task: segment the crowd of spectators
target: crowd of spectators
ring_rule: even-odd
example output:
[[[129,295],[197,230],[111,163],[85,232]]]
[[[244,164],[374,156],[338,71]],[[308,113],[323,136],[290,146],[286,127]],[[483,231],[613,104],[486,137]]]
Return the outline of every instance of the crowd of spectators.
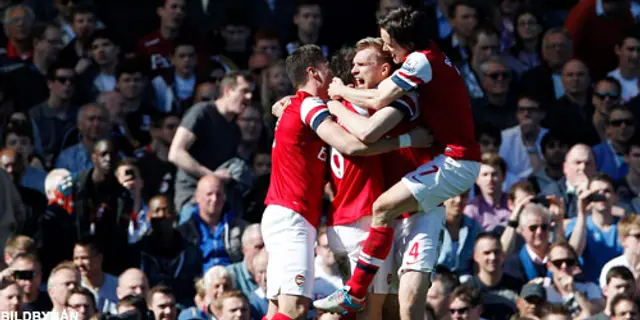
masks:
[[[458,67],[470,93],[477,139],[483,149],[482,165],[474,188],[445,202],[446,222],[442,248],[427,299],[426,319],[640,319],[640,131],[634,131],[640,119],[640,0],[322,0],[143,0],[0,0],[0,132],[0,250],[3,254],[0,275],[0,311],[53,311],[47,320],[65,312],[78,312],[80,318],[190,320],[262,319],[268,307],[265,296],[267,260],[260,225],[271,169],[270,149],[276,120],[270,109],[275,102],[294,93],[283,60],[300,45],[317,44],[327,57],[367,36],[378,36],[376,18],[404,4],[426,12],[430,23],[424,31]],[[340,260],[328,247],[324,226],[318,231],[314,298],[324,297],[343,285]],[[338,319],[339,315],[310,312],[309,319]],[[383,319],[397,318],[392,301]]]

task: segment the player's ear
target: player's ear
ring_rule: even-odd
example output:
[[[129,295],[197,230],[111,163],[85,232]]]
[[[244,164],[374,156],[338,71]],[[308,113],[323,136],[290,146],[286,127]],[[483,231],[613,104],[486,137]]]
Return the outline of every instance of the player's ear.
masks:
[[[386,77],[390,76],[391,70],[391,65],[388,63],[384,63],[382,66],[382,74]]]

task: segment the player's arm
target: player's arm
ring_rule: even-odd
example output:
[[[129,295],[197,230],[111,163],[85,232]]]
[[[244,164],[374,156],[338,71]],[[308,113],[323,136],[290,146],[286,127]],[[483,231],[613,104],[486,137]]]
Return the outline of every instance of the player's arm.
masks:
[[[431,81],[432,77],[432,68],[425,54],[415,52],[410,54],[402,65],[401,68],[394,72],[392,76],[382,81],[376,89],[359,90],[347,87],[338,79],[334,79],[329,89],[329,94],[333,97],[341,97],[357,105],[369,108],[380,109],[388,105],[408,92],[413,91],[420,85]]]
[[[346,127],[350,133],[360,140],[366,143],[372,143],[378,140],[402,121],[405,116],[413,119],[417,114],[417,104],[415,95],[409,94],[394,101],[388,106],[379,110],[369,118],[350,111],[342,103],[335,101],[331,101],[327,104],[329,109],[340,121],[340,123]]]

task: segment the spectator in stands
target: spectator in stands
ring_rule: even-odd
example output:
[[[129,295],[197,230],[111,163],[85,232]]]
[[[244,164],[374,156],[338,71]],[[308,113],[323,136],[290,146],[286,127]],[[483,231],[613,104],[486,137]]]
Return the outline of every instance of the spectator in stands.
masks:
[[[334,254],[331,250],[328,243],[328,239],[325,226],[321,226],[318,231],[316,249],[315,247],[316,254],[314,262],[315,269],[313,291],[313,295],[316,299],[323,298],[327,296],[342,286],[343,282],[337,260]]]
[[[552,104],[542,125],[550,129],[563,130],[573,141],[587,144],[592,146],[600,142],[600,138],[593,125],[592,117],[595,109],[591,100],[591,80],[587,66],[581,61],[576,59],[572,59],[565,64],[562,71],[562,84],[564,88],[564,95],[553,104]],[[572,119],[568,123],[566,119]]]
[[[65,310],[68,314],[77,313],[77,320],[90,320],[93,316],[100,311],[97,307],[94,295],[88,288],[79,287],[71,290],[68,295],[66,299],[66,306]]]
[[[451,320],[474,320],[487,319],[485,316],[481,318],[481,314],[491,307],[487,305],[485,308],[485,297],[482,296],[479,289],[474,288],[463,285],[454,289],[449,298],[450,302],[449,309]],[[499,319],[497,316],[495,319]]]
[[[588,65],[594,79],[600,79],[609,71],[616,67],[616,58],[612,49],[617,44],[621,43],[624,38],[624,32],[632,27],[634,22],[629,7],[629,1],[608,1],[587,0],[579,2],[572,8],[564,25],[570,33],[573,40],[573,46],[576,57],[580,58]]]
[[[595,314],[603,309],[603,304],[602,295],[597,285],[592,282],[582,282],[575,278],[581,271],[578,262],[578,257],[574,249],[567,242],[559,242],[552,245],[549,249],[547,267],[551,274],[551,276],[544,279],[543,284],[545,288],[548,302],[562,304],[569,310],[574,318],[580,315],[587,316]]]
[[[27,187],[41,191],[42,186],[40,185],[43,176],[46,176],[45,168],[47,168],[45,162],[39,154],[40,152],[35,149],[43,149],[38,146],[39,136],[36,141],[37,129],[25,114],[25,120],[12,120],[3,128],[3,139],[4,147],[14,149],[21,153],[23,157],[25,169],[25,175],[21,184]],[[12,116],[19,114],[15,113]]]
[[[434,319],[450,320],[451,318],[449,307],[451,301],[451,293],[460,285],[456,274],[442,270],[438,270],[433,278],[431,286],[428,291],[426,298],[428,304],[432,307],[435,314]]]
[[[465,215],[477,221],[486,231],[490,231],[500,225],[504,225],[509,217],[511,213],[507,206],[507,194],[502,191],[502,187],[504,182],[506,169],[506,164],[502,158],[496,153],[484,153],[482,157],[480,172],[476,182],[480,190],[479,194],[471,200],[464,210]]]
[[[470,57],[469,49],[467,45],[470,38],[472,37],[474,30],[478,24],[478,8],[475,2],[462,0],[458,0],[451,3],[448,7],[447,15],[451,24],[452,30],[451,34],[445,37],[439,41],[440,47],[454,63],[459,64],[466,62]]]
[[[64,210],[69,215],[73,215],[79,217],[74,221],[62,220],[61,225],[47,224],[44,245],[54,247],[56,252],[67,247],[69,251],[78,238],[90,233],[94,235],[98,244],[104,251],[104,271],[113,274],[117,274],[129,267],[128,256],[128,229],[130,221],[134,218],[133,203],[129,191],[119,184],[114,173],[118,155],[112,142],[108,140],[99,140],[94,145],[92,155],[93,168],[81,172],[62,181],[55,200],[51,205],[58,210]],[[60,232],[65,229],[69,234]],[[58,254],[64,255],[65,251]]]
[[[36,254],[37,250],[36,245],[34,240],[26,236],[22,235],[13,235],[7,239],[3,249],[3,261],[2,267],[6,267],[12,264],[14,259],[19,255],[28,254]]]
[[[497,236],[493,233],[485,232],[478,236],[475,243],[474,256],[474,260],[478,267],[476,275],[464,284],[480,290],[484,297],[482,317],[486,319],[503,319],[508,318],[517,312],[516,305],[516,300],[519,291],[522,286],[522,282],[504,273],[503,269],[504,257],[503,249]],[[452,295],[452,305],[456,304],[455,291]],[[475,303],[470,303],[474,306],[478,305]]]
[[[133,202],[133,211],[135,214],[135,220],[130,221],[129,230],[129,243],[134,243],[140,240],[148,231],[150,227],[149,222],[147,219],[147,214],[149,210],[146,199],[143,195],[144,193],[144,181],[141,176],[140,171],[134,159],[127,158],[120,161],[117,166],[115,172],[116,177],[119,183],[130,192]]]
[[[194,292],[193,279],[202,274],[202,261],[198,247],[186,241],[174,226],[176,221],[176,214],[171,202],[164,196],[155,196],[149,202],[149,210],[146,217],[151,227],[150,232],[136,244],[136,251],[140,251],[138,262],[134,264],[139,266],[149,278],[150,285],[165,284],[170,286],[176,294],[176,302],[183,306],[192,306]]]
[[[510,187],[509,180],[514,182],[525,179],[535,172],[542,168],[544,162],[541,147],[541,141],[548,131],[547,129],[540,126],[540,123],[544,117],[545,113],[541,106],[539,101],[535,97],[526,95],[521,95],[517,101],[516,117],[519,124],[515,126],[502,131],[502,142],[499,153],[506,163],[507,188]]]
[[[494,55],[488,57],[480,63],[475,73],[482,89],[484,93],[484,98],[473,102],[473,115],[476,123],[486,123],[498,129],[503,130],[509,128],[518,124],[516,113],[517,109],[515,105],[514,96],[510,90],[513,76],[504,58],[500,56]]]
[[[34,25],[31,34],[33,41],[33,55],[30,62],[26,61],[6,66],[7,70],[7,78],[12,80],[7,85],[7,91],[13,92],[18,110],[26,111],[28,107],[35,105],[47,99],[49,95],[49,90],[47,84],[47,73],[50,66],[54,64],[63,46],[60,27],[54,24],[48,23],[39,23]]]
[[[47,293],[41,290],[41,285],[43,278],[42,268],[40,262],[35,254],[31,253],[23,253],[16,256],[13,260],[8,269],[11,270],[12,277],[21,287],[24,293],[23,302],[25,311],[42,311],[42,312],[51,310],[52,305]]]
[[[107,312],[112,309],[117,302],[116,290],[118,281],[116,277],[103,271],[102,267],[103,263],[103,254],[96,244],[93,239],[89,238],[86,240],[76,243],[73,253],[73,260],[81,275],[81,285],[90,290],[95,297],[97,302],[97,312]]]
[[[632,296],[628,295],[619,295],[614,297],[612,303],[611,319],[615,320],[628,319],[638,320],[640,317],[640,307],[638,306],[638,302],[637,297]]]
[[[472,259],[475,239],[483,230],[480,224],[475,220],[464,214],[464,208],[469,198],[468,191],[458,196],[448,199],[444,203],[446,214],[446,221],[442,246],[438,260],[438,264],[445,267],[459,276],[472,274]],[[437,306],[432,305],[434,308],[438,311]]]
[[[217,93],[218,84],[213,81],[208,79],[198,84],[194,96],[194,104],[202,102],[207,102],[215,100],[218,98],[218,91]]]
[[[289,41],[286,46],[287,53],[290,54],[296,49],[301,46],[309,44],[314,44],[320,47],[325,57],[329,57],[332,53],[327,43],[328,39],[324,39],[321,30],[324,21],[322,9],[319,1],[314,0],[299,1],[293,20],[295,27],[295,36],[291,39]]]
[[[640,71],[640,56],[638,52],[640,49],[640,34],[634,31],[635,32],[627,32],[623,37],[619,37],[619,42],[615,44],[614,48],[616,56],[618,57],[618,67],[608,73],[608,76],[617,80],[621,87],[621,102],[624,104],[639,94],[638,85],[638,74]]]
[[[72,66],[77,74],[83,74],[91,64],[90,49],[88,41],[96,29],[97,25],[97,18],[94,10],[95,8],[88,4],[79,4],[72,8],[71,17],[71,27],[76,37],[68,43],[60,53],[59,58],[63,62]]]
[[[543,105],[546,105],[558,99],[564,95],[564,88],[561,79],[562,70],[567,61],[573,56],[571,35],[564,29],[560,27],[557,27],[547,30],[543,38],[541,52],[544,61],[538,66],[526,72],[523,76],[522,83],[522,87],[538,95]]]
[[[636,279],[640,279],[640,275],[638,274],[640,261],[640,252],[638,252],[640,237],[640,216],[633,214],[631,214],[620,220],[617,225],[618,235],[623,248],[623,254],[608,261],[600,271],[599,282],[600,287],[604,288],[607,282],[607,275],[612,268],[619,266],[625,267],[632,271]]]
[[[612,180],[616,181],[624,178],[628,171],[628,166],[624,161],[624,153],[629,147],[629,142],[635,133],[636,123],[633,113],[627,108],[623,106],[615,106],[609,111],[608,123],[606,127],[606,132],[607,140],[593,147],[593,151],[595,158],[598,172],[607,173]]]
[[[208,320],[214,315],[215,304],[220,296],[224,292],[234,289],[233,280],[230,273],[223,266],[214,266],[206,271],[206,272],[202,278],[196,281],[195,285],[196,293],[194,300],[196,306],[183,310],[178,317],[181,320],[195,319]]]
[[[4,30],[8,39],[8,42],[6,48],[6,53],[9,58],[25,61],[29,60],[32,56],[33,52],[31,33],[35,20],[35,15],[31,8],[25,5],[19,4],[5,9],[4,14],[5,18],[3,22]]]
[[[177,318],[176,299],[172,289],[165,285],[159,285],[150,289],[149,293],[147,295],[147,303],[148,307],[153,313],[155,320],[176,320]]]
[[[258,52],[265,53],[269,56],[271,61],[277,61],[284,58],[282,50],[283,50],[277,31],[270,29],[264,29],[257,30],[254,36],[253,41],[253,47],[252,49],[254,53]]]
[[[12,313],[17,314],[21,314],[23,309],[22,296],[23,295],[21,287],[14,281],[9,279],[0,279],[0,312],[8,315]]]
[[[547,298],[545,289],[540,283],[534,282],[529,282],[523,286],[522,290],[521,290],[516,302],[518,310],[518,316],[521,319],[525,317],[529,317],[537,319],[540,319],[544,311],[544,307]]]
[[[557,304],[550,304],[546,313],[547,314],[542,317],[542,320],[570,320],[572,319],[571,314],[563,305]]]
[[[64,169],[55,169],[50,171],[45,180],[45,190],[48,201],[55,199],[55,193],[57,190],[61,181],[71,174],[68,170]]]
[[[262,87],[262,76],[263,72],[272,62],[270,56],[265,53],[259,52],[255,52],[249,57],[248,62],[248,69],[252,75],[252,79],[258,89]],[[257,94],[255,98],[259,97]]]
[[[77,287],[80,287],[81,277],[79,272],[74,264],[70,262],[63,262],[55,267],[52,271],[47,282],[47,287],[48,293],[53,305],[53,307],[51,311],[60,313],[66,308],[66,298],[71,290]]]
[[[213,103],[203,103],[193,106],[185,116],[173,139],[169,152],[169,160],[178,167],[175,190],[175,202],[176,208],[181,208],[190,202],[194,190],[197,182],[202,176],[213,175],[226,179],[230,178],[226,170],[215,171],[221,164],[235,155],[241,138],[241,133],[234,120],[251,102],[252,97],[250,79],[248,75],[236,72],[225,74],[220,86],[221,96]],[[185,210],[190,211],[193,205],[185,206]]]
[[[98,140],[107,138],[109,134],[109,115],[107,109],[97,103],[92,103],[83,106],[78,112],[77,117],[77,125],[80,142],[65,149],[56,158],[55,167],[61,169],[65,169],[73,173],[75,173],[89,169],[93,167],[93,161],[91,157],[91,151]]]
[[[543,137],[540,142],[540,146],[543,157],[543,165],[535,172],[534,172],[529,176],[528,181],[534,186],[534,190],[539,192],[551,184],[556,183],[563,178],[563,165],[565,157],[569,148],[569,144],[562,134],[556,131],[548,131]]]
[[[192,244],[200,249],[203,265],[203,272],[216,265],[226,266],[242,259],[240,235],[245,226],[245,222],[239,218],[235,212],[225,207],[225,192],[222,180],[214,176],[206,176],[200,179],[195,194],[197,205],[187,218],[186,222],[179,227],[181,234]]]
[[[168,160],[169,149],[173,138],[180,124],[180,118],[175,114],[160,113],[152,116],[151,127],[150,131],[152,139],[150,144],[136,151],[137,161],[147,194],[150,195],[166,195],[172,202],[174,198],[174,189],[177,167]]]
[[[485,97],[484,90],[481,85],[481,81],[479,77],[481,73],[480,67],[489,57],[499,53],[499,40],[498,31],[493,27],[485,25],[477,25],[468,40],[467,45],[471,54],[471,59],[460,67],[460,72],[465,80],[469,95],[472,100],[478,100]],[[473,116],[476,123],[483,123],[477,119]]]
[[[511,68],[520,79],[525,72],[540,65],[542,59],[540,53],[543,29],[541,16],[534,9],[525,7],[519,9],[514,16],[513,22],[515,31],[513,34],[514,45],[508,50],[509,54],[506,58]],[[509,1],[503,1],[503,3],[509,3]]]
[[[578,186],[585,183],[591,177],[596,174],[596,166],[593,154],[590,147],[582,144],[576,144],[568,151],[564,160],[563,167],[564,178],[550,184],[541,191],[541,195],[554,195],[563,198],[565,206],[565,218],[574,218],[577,214],[577,195],[576,191]]]
[[[76,75],[72,66],[61,64],[54,64],[47,70],[47,83],[49,90],[49,96],[47,100],[33,107],[29,110],[29,114],[35,126],[40,134],[45,160],[48,166],[52,162],[53,158],[61,151],[63,140],[69,131],[75,127],[76,123],[78,108],[72,101],[75,87]]]
[[[216,302],[215,310],[217,311],[215,314],[219,319],[224,320],[228,319],[241,320],[249,320],[251,315],[248,304],[247,299],[240,291],[236,290],[231,290],[233,291],[224,292]]]
[[[10,176],[17,190],[24,205],[24,209],[25,217],[22,233],[31,237],[36,237],[40,229],[40,218],[47,205],[47,200],[42,193],[33,189],[22,186],[20,183],[24,178],[25,174],[24,161],[21,153],[11,149],[0,150],[0,169],[4,169]],[[44,180],[40,183],[44,187]]]
[[[173,45],[170,56],[172,67],[166,70],[161,74],[152,79],[152,83],[156,96],[156,107],[160,112],[170,113],[183,114],[192,104],[197,82],[196,75],[196,65],[197,59],[196,44],[185,38],[177,38],[172,41]]]
[[[156,12],[160,19],[160,25],[158,29],[143,37],[137,42],[136,54],[146,61],[145,63],[152,72],[154,77],[171,68],[171,52],[173,48],[173,42],[180,34],[181,28],[186,16],[185,12],[186,0],[164,0],[158,2]]]
[[[502,145],[501,135],[501,131],[493,126],[486,124],[482,124],[476,127],[476,139],[480,145],[481,153],[493,152],[498,153],[501,143]]]
[[[292,93],[293,92],[291,83],[286,73],[284,60],[274,61],[268,68],[266,68],[262,75],[263,76],[260,94],[262,109],[267,125],[272,129],[275,125],[275,119],[271,114],[271,106],[282,98]]]
[[[605,273],[603,273],[605,279],[605,283],[602,287],[602,294],[605,299],[605,307],[603,311],[595,315],[594,314],[594,319],[600,320],[601,319],[608,319],[613,313],[613,307],[612,303],[617,295],[629,295],[637,298],[638,292],[638,288],[632,272],[626,266],[617,266],[610,269]]]
[[[227,267],[233,278],[233,283],[247,296],[254,292],[259,288],[257,280],[257,275],[253,268],[255,256],[264,249],[264,243],[262,237],[260,224],[255,224],[248,225],[241,236],[242,246],[243,260],[239,262],[232,264]]]
[[[269,301],[266,297],[267,288],[266,285],[266,275],[268,263],[268,255],[266,251],[262,250],[255,256],[253,263],[253,269],[256,274],[256,281],[258,284],[258,289],[250,295],[246,296],[251,307],[251,312],[254,317],[260,317],[263,315],[267,314]]]
[[[146,297],[149,289],[149,283],[147,278],[144,272],[139,269],[131,268],[126,270],[119,276],[118,281],[118,286],[116,290],[118,300],[121,300],[130,295],[136,295],[142,297]]]
[[[621,83],[611,77],[606,77],[596,83],[594,87],[592,102],[595,108],[593,119],[593,125],[600,137],[601,141],[607,141],[607,134],[606,129],[608,125],[609,115],[612,109],[621,102]],[[634,112],[634,119],[636,115]]]
[[[113,91],[116,86],[116,68],[118,63],[120,52],[120,48],[116,43],[114,36],[106,28],[93,33],[88,40],[89,52],[93,62],[89,68],[81,76],[84,83],[86,92],[91,98],[95,98],[100,93]]]
[[[585,185],[578,186],[577,216],[567,224],[565,234],[572,247],[576,249],[578,256],[582,258],[584,263],[585,279],[591,282],[597,283],[603,266],[610,260],[622,254],[623,250],[618,235],[617,219],[612,215],[612,208],[615,203],[615,193],[612,180],[605,174],[598,174],[592,177],[585,190]]]
[[[0,212],[4,212],[0,221],[0,244],[4,245],[9,237],[10,238],[13,233],[18,233],[22,226],[22,221],[24,221],[25,215],[22,202],[19,194],[13,184],[9,175],[4,170],[0,170]]]

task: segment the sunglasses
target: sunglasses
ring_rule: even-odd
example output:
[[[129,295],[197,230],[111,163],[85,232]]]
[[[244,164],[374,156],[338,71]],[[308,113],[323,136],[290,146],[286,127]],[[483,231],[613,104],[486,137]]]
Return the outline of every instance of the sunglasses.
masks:
[[[494,80],[505,79],[509,79],[510,77],[510,73],[508,72],[496,72],[492,73],[488,73],[487,76],[490,78]]]
[[[640,240],[640,234],[636,233],[638,234],[630,234],[626,236],[628,237],[633,237],[638,240]]]
[[[163,127],[166,129],[171,130],[175,129],[180,125],[176,124],[167,124]]]
[[[451,315],[458,313],[456,314],[461,314],[461,315],[465,314],[469,311],[469,307],[465,307],[456,309],[450,308],[449,310]]]
[[[539,225],[532,225],[528,226],[528,230],[532,232],[534,232],[538,229],[540,229],[544,232],[547,232],[549,229],[549,224],[543,224]]]
[[[607,92],[594,92],[594,95],[601,99],[609,98],[613,100],[617,100],[619,98],[619,94],[615,93]]]
[[[575,259],[572,259],[568,258],[566,259],[559,259],[550,261],[555,267],[560,269],[565,263],[567,268],[575,266],[577,263]]]
[[[624,124],[627,126],[634,126],[634,121],[631,119],[616,119],[618,120],[613,120],[609,121],[610,126],[619,127],[623,124]]]
[[[17,280],[32,280],[35,278],[35,274],[36,274],[35,270],[17,270],[13,272],[13,277]]]
[[[74,77],[67,77],[61,76],[57,76],[53,79],[56,81],[60,83],[64,83],[68,82],[72,84],[74,83],[75,79]]]

